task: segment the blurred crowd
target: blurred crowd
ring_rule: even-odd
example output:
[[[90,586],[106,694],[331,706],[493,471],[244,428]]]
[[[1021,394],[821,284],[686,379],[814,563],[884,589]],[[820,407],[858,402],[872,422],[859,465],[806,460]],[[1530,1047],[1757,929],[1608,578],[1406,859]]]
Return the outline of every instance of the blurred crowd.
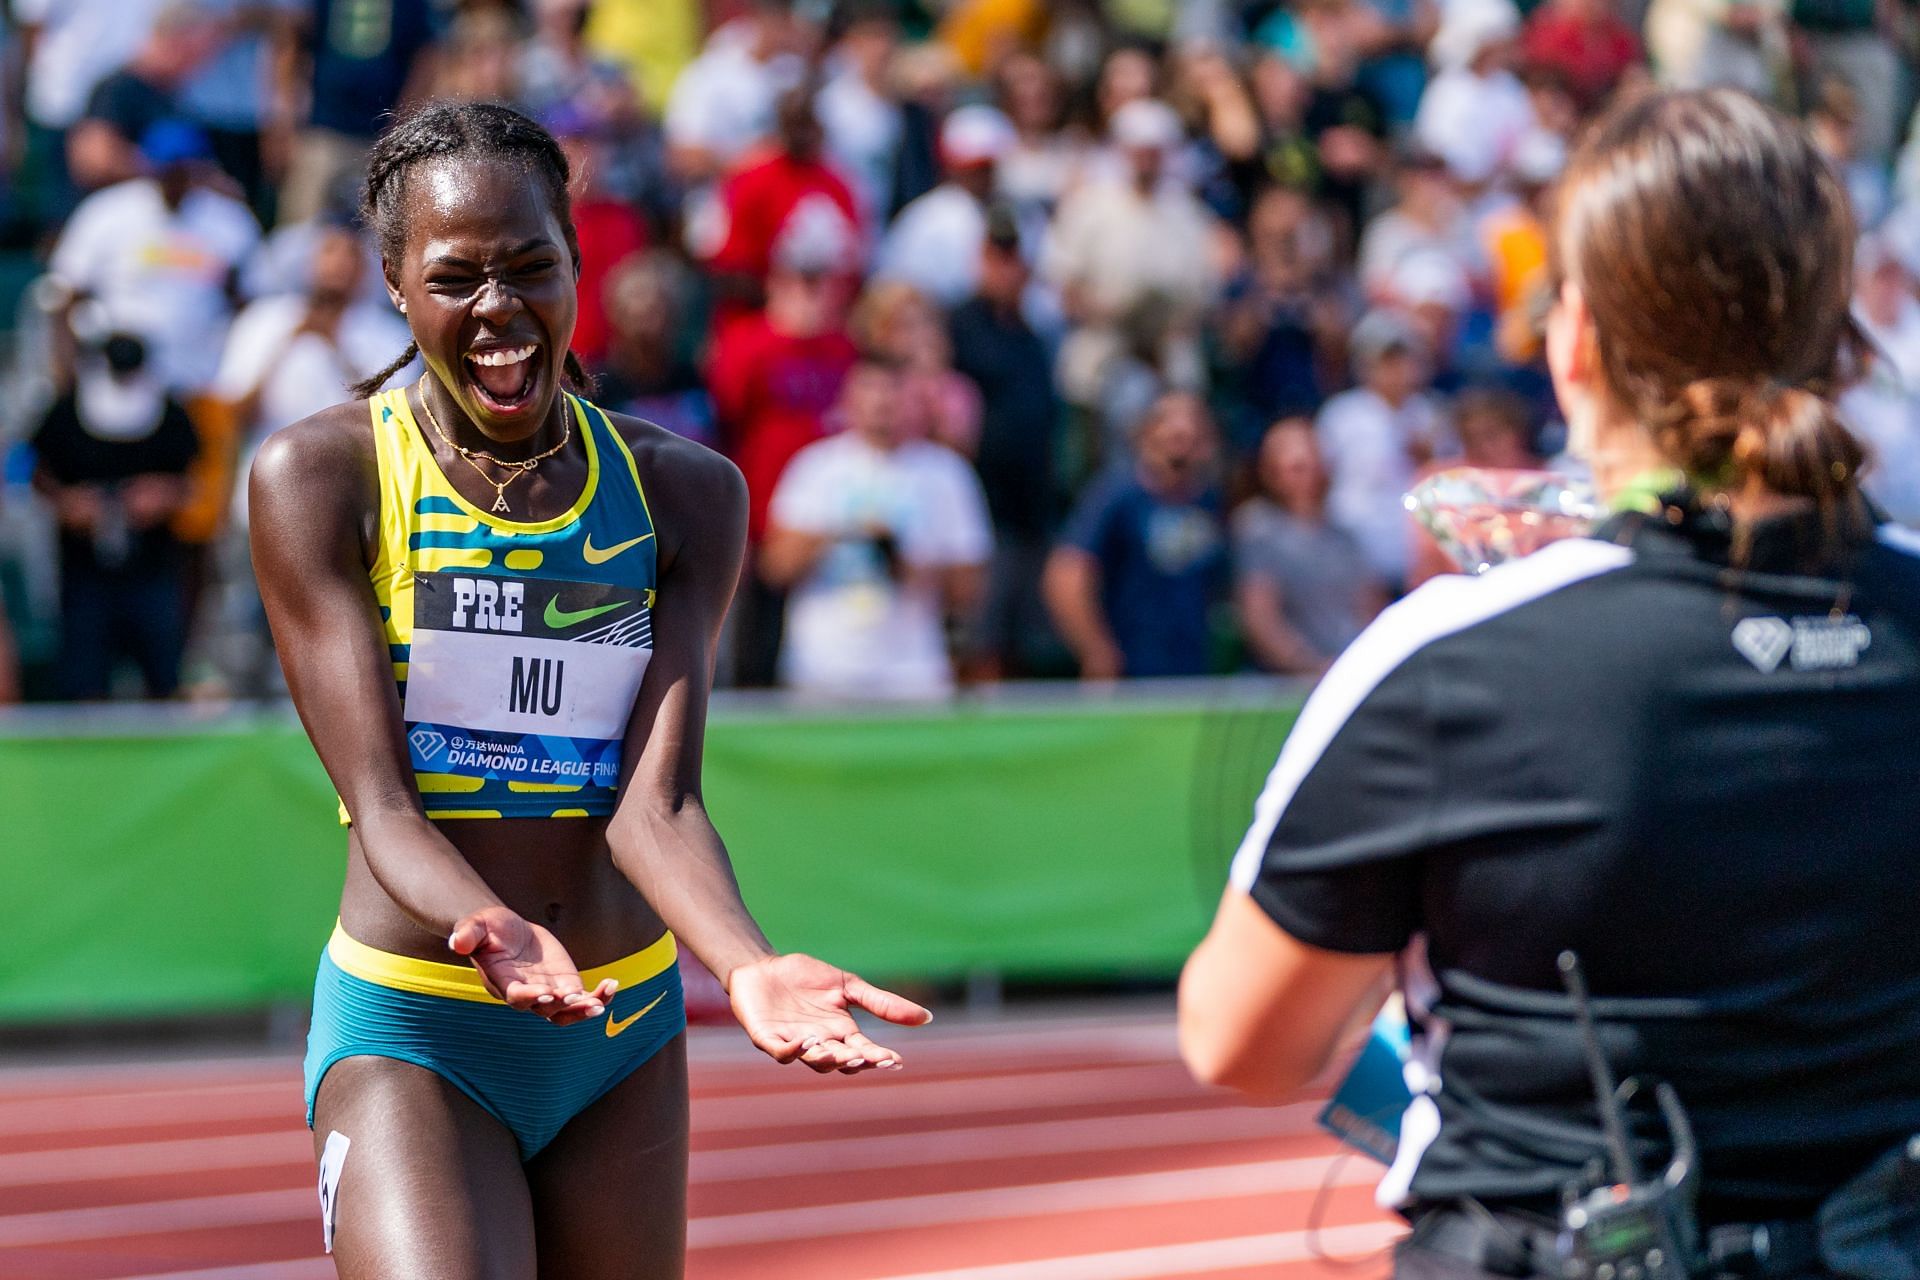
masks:
[[[1655,86],[1736,85],[1799,115],[1852,194],[1859,222],[1857,315],[1879,350],[1843,407],[1878,459],[1867,488],[1893,519],[1920,521],[1920,133],[1912,125],[1920,15],[1909,0],[1350,0],[9,0],[0,127],[0,288],[16,298],[0,416],[0,697],[273,696],[278,677],[245,554],[244,469],[262,435],[331,403],[406,346],[355,209],[364,154],[387,118],[429,96],[511,102],[544,123],[568,150],[582,259],[576,351],[595,378],[594,398],[726,452],[751,488],[750,558],[726,644],[722,681],[857,697],[922,697],[1001,678],[1179,676],[1253,669],[1314,676],[1393,597],[1449,565],[1409,521],[1401,497],[1422,474],[1447,466],[1538,467],[1562,449],[1538,334],[1548,282],[1545,203],[1580,125],[1613,96]]]

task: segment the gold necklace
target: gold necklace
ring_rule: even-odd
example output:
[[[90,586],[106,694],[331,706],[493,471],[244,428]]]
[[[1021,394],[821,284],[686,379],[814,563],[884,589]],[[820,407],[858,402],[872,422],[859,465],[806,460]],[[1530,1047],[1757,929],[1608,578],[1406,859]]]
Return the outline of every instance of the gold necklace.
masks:
[[[473,450],[457,444],[440,425],[428,399],[424,377],[417,387],[419,400],[429,423],[440,438],[496,490],[496,500],[491,509],[495,513],[512,513],[504,494],[507,486],[536,469],[540,462],[557,454],[569,443],[571,432],[571,406],[563,400],[563,436],[558,443],[542,453],[520,460],[502,460],[483,450]],[[505,479],[496,480],[480,465],[480,459],[510,472]]]

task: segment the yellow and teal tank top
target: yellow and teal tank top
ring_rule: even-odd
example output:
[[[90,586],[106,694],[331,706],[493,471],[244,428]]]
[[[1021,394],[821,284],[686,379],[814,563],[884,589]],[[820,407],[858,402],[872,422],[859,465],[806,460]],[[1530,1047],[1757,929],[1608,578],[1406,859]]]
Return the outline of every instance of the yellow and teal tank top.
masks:
[[[522,523],[480,510],[451,486],[419,431],[403,391],[394,389],[370,400],[380,483],[380,542],[371,574],[401,700],[408,750],[426,812],[432,819],[589,816],[612,813],[627,721],[651,655],[657,559],[655,532],[634,457],[602,411],[575,396],[568,399],[587,457],[587,479],[573,508],[549,520]]]

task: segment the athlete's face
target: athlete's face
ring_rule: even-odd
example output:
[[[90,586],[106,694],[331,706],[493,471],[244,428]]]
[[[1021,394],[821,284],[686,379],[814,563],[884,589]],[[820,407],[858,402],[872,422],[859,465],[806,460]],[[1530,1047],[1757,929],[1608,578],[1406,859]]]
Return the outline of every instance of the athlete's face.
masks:
[[[399,261],[384,264],[391,296],[406,318],[427,366],[468,419],[486,436],[505,442],[526,439],[555,414],[565,357],[576,320],[576,268],[568,234],[537,175],[516,164],[460,157],[423,163],[409,172],[406,190],[407,243]]]

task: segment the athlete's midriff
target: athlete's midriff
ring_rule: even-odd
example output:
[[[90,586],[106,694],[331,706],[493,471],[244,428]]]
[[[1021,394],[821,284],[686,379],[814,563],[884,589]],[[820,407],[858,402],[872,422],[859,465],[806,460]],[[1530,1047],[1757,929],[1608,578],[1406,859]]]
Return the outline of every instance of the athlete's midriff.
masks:
[[[436,824],[436,832],[448,838],[510,910],[551,930],[582,969],[612,962],[644,948],[666,931],[658,916],[614,864],[605,837],[607,818],[509,818],[490,821]],[[451,958],[443,938],[432,936],[400,911],[374,877],[362,853],[356,828],[349,833],[349,859],[340,912],[343,927],[354,939],[386,952],[445,963]]]

